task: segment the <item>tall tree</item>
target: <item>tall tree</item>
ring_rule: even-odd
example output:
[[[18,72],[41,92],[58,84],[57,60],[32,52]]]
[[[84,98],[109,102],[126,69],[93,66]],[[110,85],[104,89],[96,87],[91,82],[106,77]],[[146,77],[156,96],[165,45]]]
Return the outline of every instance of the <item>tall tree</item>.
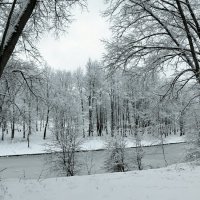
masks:
[[[147,73],[150,71],[159,71],[168,68],[173,72],[174,78],[171,85],[173,87],[176,82],[182,80],[182,84],[180,86],[187,84],[191,79],[195,79],[200,84],[200,73],[199,69],[200,51],[200,14],[198,10],[199,5],[199,1],[195,0],[157,0],[108,0],[109,4],[109,7],[105,13],[105,15],[110,17],[112,22],[113,40],[106,43],[108,52],[105,56],[108,65],[113,71],[117,68],[135,68],[134,74]]]

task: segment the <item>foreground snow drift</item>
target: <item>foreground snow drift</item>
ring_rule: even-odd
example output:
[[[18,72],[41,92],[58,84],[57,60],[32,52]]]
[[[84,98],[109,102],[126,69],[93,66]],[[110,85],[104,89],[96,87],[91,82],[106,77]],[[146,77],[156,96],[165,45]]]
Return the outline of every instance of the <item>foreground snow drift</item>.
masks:
[[[2,190],[2,195],[0,199],[9,200],[56,200],[54,199],[63,200],[121,200],[162,200],[199,200],[200,194],[200,167],[184,164],[176,166],[174,165],[167,168],[133,172],[97,175],[62,178],[57,178],[41,180],[25,180],[9,179],[2,182],[4,190]]]

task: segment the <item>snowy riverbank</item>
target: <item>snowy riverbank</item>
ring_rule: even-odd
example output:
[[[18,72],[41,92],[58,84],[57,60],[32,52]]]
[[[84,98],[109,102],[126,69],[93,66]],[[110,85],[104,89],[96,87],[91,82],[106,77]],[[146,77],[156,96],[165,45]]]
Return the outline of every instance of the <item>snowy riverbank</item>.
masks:
[[[27,154],[37,154],[46,153],[48,150],[49,146],[52,142],[52,137],[50,136],[45,140],[42,139],[41,134],[32,134],[30,138],[30,146],[28,149],[26,139],[22,139],[21,137],[16,137],[16,138],[12,140],[8,137],[5,138],[5,141],[0,141],[0,156],[20,155]],[[80,139],[82,140],[80,149],[83,150],[92,150],[105,149],[106,147],[106,142],[109,138],[101,137],[89,137],[91,138]],[[163,144],[176,143],[185,142],[187,138],[183,136],[181,137],[177,135],[172,135],[163,139]],[[145,146],[159,145],[162,141],[158,138],[154,138],[149,136],[145,136],[142,140],[142,145]],[[126,138],[126,147],[136,147],[134,138]]]

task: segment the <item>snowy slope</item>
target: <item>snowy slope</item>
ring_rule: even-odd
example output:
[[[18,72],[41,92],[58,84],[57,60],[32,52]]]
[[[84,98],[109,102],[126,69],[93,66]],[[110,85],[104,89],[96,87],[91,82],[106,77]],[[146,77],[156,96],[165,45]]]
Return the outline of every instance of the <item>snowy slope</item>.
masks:
[[[4,190],[2,188],[2,195],[0,199],[9,200],[56,200],[54,199],[63,200],[114,200],[187,200],[199,200],[200,196],[200,167],[184,164],[180,164],[177,166],[174,165],[167,168],[133,172],[97,175],[62,178],[57,178],[41,180],[25,180],[9,179],[2,182]]]

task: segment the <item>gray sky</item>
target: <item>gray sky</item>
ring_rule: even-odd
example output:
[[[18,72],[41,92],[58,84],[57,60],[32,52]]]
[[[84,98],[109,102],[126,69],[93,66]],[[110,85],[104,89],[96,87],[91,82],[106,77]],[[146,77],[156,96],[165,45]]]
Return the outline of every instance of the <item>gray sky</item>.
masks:
[[[42,55],[49,65],[55,69],[73,70],[79,67],[84,67],[90,57],[93,61],[94,59],[100,60],[103,52],[104,52],[104,46],[100,40],[104,38],[108,38],[110,34],[108,23],[107,24],[106,19],[102,18],[100,12],[106,7],[103,2],[103,0],[97,0],[99,1],[92,0],[88,0],[88,12],[86,11],[82,12],[80,9],[76,9],[73,13],[75,13],[74,20],[70,26],[65,35],[56,40],[54,37],[49,35],[45,37],[40,42],[39,48]]]

